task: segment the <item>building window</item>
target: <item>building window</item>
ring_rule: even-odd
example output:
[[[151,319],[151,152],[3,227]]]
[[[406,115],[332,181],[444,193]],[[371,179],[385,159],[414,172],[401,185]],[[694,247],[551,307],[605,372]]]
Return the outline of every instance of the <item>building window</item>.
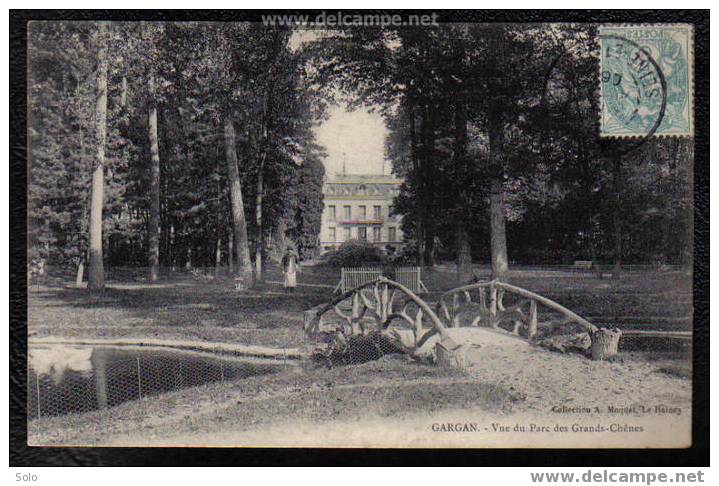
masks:
[[[367,207],[363,205],[359,206],[359,217],[361,220],[365,220],[367,216]]]
[[[381,206],[379,205],[375,205],[374,208],[373,212],[373,216],[375,220],[380,220],[381,218]]]
[[[336,240],[336,228],[334,227],[330,227],[329,230],[329,237],[330,241],[335,242]]]
[[[381,228],[379,227],[373,227],[373,241],[376,242],[380,242],[381,240]]]
[[[396,228],[394,227],[390,227],[389,229],[389,233],[388,240],[391,242],[396,242],[397,240]]]
[[[344,240],[346,241],[350,239],[351,239],[351,227],[345,227],[344,230]]]
[[[330,205],[329,208],[329,219],[332,220],[336,220],[336,206],[334,205]]]
[[[351,206],[347,205],[345,206],[344,207],[344,218],[347,220],[351,220]]]
[[[366,241],[367,239],[367,228],[365,227],[358,227],[358,238],[361,240]]]

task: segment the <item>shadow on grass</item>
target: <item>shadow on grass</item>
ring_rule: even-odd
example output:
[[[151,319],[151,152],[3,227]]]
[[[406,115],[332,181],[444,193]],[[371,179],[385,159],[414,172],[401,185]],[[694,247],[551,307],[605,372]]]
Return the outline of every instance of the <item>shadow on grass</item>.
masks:
[[[320,266],[304,268],[299,275],[299,286],[295,293],[285,293],[282,284],[282,272],[276,266],[268,266],[264,281],[252,290],[235,292],[233,279],[228,275],[222,275],[177,273],[162,279],[156,284],[149,284],[137,276],[120,281],[109,280],[106,290],[99,293],[68,287],[29,289],[29,328],[43,328],[46,334],[63,334],[63,329],[73,329],[74,335],[91,335],[93,327],[106,335],[157,335],[182,328],[188,337],[204,339],[230,339],[247,343],[272,342],[274,338],[260,335],[261,331],[276,331],[283,334],[282,345],[295,345],[302,342],[302,314],[308,308],[331,300],[333,287],[339,279],[339,270]],[[687,276],[671,274],[630,275],[618,282],[598,279],[589,275],[569,275],[565,278],[546,277],[539,271],[534,278],[527,270],[509,278],[510,282],[538,293],[556,301],[598,325],[623,328],[691,330],[691,279]],[[422,276],[431,292],[424,299],[435,303],[442,291],[455,287],[455,272],[426,268]],[[224,335],[214,334],[210,329],[223,329]],[[232,336],[228,333],[242,331],[242,337]]]
[[[297,293],[285,293],[281,286],[264,282],[251,290],[237,292],[230,278],[221,278],[210,281],[186,279],[162,280],[156,285],[141,282],[109,283],[104,291],[93,292],[83,288],[61,287],[36,291],[31,289],[28,299],[28,329],[41,335],[84,337],[159,337],[227,341],[249,344],[276,345],[286,347],[296,346],[303,342],[302,323],[303,313],[306,309],[329,299],[330,290],[319,288],[298,289]]]

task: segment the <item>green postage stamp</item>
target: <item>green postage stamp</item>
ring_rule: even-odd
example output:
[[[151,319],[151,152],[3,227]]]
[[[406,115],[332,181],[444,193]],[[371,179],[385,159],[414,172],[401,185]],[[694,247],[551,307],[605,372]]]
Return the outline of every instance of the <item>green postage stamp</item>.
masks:
[[[605,25],[600,27],[601,57],[600,72],[601,96],[601,121],[600,136],[607,137],[689,136],[693,136],[693,59],[692,26],[683,24],[640,25]]]

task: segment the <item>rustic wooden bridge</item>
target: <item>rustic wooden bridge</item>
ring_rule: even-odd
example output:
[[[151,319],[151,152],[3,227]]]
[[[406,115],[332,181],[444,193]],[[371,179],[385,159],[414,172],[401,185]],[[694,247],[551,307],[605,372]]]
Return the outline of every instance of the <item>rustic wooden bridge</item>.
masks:
[[[434,308],[405,285],[380,276],[345,291],[327,303],[306,311],[304,321],[305,332],[312,341],[325,342],[338,339],[343,342],[352,337],[380,333],[390,339],[402,350],[415,357],[419,356],[430,338],[437,335],[439,342],[438,352],[456,350],[461,346],[452,340],[448,329],[460,327],[482,327],[500,330],[532,342],[544,337],[563,333],[574,334],[586,333],[589,338],[592,359],[603,360],[616,355],[622,330],[600,328],[556,302],[528,290],[495,280],[458,287],[443,294]]]

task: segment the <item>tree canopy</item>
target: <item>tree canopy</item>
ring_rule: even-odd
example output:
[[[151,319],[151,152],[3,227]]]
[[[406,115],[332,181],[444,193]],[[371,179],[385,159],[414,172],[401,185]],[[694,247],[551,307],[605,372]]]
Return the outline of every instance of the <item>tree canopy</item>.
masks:
[[[352,107],[362,105],[382,113],[390,133],[384,144],[395,174],[404,180],[393,210],[400,215],[407,244],[421,266],[439,259],[456,259],[459,280],[467,280],[472,260],[491,262],[494,275],[501,279],[510,263],[569,263],[577,258],[605,262],[688,263],[691,257],[693,150],[690,140],[652,138],[622,156],[598,135],[598,33],[595,25],[447,24],[428,27],[350,27],[307,33],[253,23],[38,22],[30,25],[28,51],[29,125],[29,254],[62,266],[81,267],[94,254],[111,266],[187,267],[228,265],[261,280],[264,261],[279,257],[289,243],[307,257],[318,250],[325,152],[315,141],[314,128],[321,123],[326,105],[343,97]],[[93,200],[93,194],[101,196],[100,214]]]

